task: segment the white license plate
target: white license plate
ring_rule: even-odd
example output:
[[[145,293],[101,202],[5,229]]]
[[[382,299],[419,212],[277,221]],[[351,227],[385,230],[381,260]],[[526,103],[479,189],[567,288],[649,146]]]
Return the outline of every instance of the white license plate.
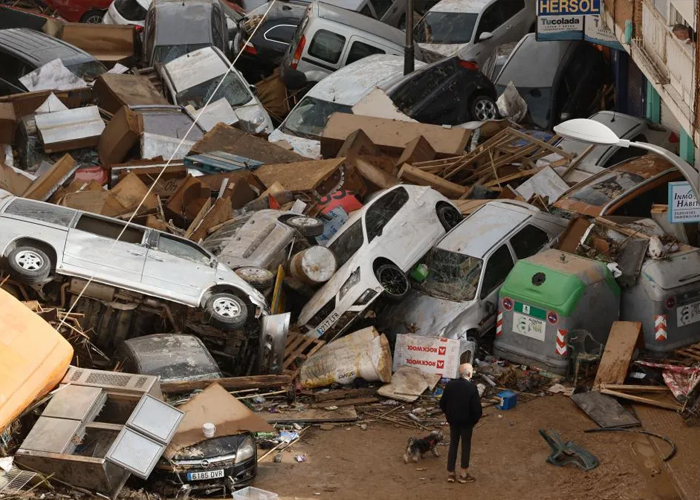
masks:
[[[316,328],[316,331],[319,336],[323,335],[327,330],[333,326],[340,316],[339,313],[334,312]]]
[[[224,472],[223,468],[218,470],[207,471],[199,472],[193,472],[187,473],[187,479],[191,481],[206,480],[215,479],[224,477]]]
[[[683,326],[698,322],[700,321],[700,301],[677,307],[677,326]]]
[[[514,312],[513,321],[513,332],[519,334],[541,341],[545,340],[546,321],[525,314]]]

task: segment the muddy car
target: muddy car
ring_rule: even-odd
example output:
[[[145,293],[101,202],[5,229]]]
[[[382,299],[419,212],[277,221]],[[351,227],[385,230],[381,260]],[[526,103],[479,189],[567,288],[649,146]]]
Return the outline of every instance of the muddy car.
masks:
[[[301,312],[298,323],[310,335],[332,337],[343,334],[356,319],[369,311],[370,307],[382,293],[389,300],[401,300],[410,289],[406,273],[432,246],[442,236],[461,221],[462,215],[447,198],[428,187],[409,185],[400,185],[383,192],[351,217],[331,239],[328,246],[335,255],[339,269],[331,279],[314,295]]]
[[[43,284],[59,277],[73,277],[85,279],[193,308],[203,308],[205,317],[214,325],[229,330],[240,328],[245,324],[249,316],[267,313],[267,306],[261,294],[200,246],[186,239],[145,227],[52,204],[16,197],[0,189],[0,252],[11,275],[20,282],[31,284]]]
[[[549,246],[568,226],[565,219],[551,215],[525,203],[510,201],[495,201],[486,204],[463,221],[436,244],[420,262],[428,269],[427,276],[420,282],[412,279],[412,289],[399,304],[391,306],[380,315],[380,330],[393,338],[396,334],[407,333],[464,340],[468,338],[477,339],[494,326],[497,307],[497,296],[501,285],[517,260],[531,256]]]

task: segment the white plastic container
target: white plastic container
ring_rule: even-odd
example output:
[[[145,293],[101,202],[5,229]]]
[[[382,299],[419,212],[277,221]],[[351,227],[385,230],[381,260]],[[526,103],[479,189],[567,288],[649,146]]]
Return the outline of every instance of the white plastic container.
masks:
[[[253,487],[247,487],[237,491],[233,492],[233,500],[278,500],[280,495],[268,491]]]
[[[207,423],[203,424],[202,429],[203,433],[206,438],[210,438],[214,437],[216,430],[216,426],[212,423]]]

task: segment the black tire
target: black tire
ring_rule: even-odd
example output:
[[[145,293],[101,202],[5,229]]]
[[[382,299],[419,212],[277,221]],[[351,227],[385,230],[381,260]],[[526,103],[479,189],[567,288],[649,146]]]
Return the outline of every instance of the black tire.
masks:
[[[45,282],[48,278],[52,268],[52,263],[48,255],[42,250],[38,248],[30,246],[20,246],[13,250],[8,257],[8,264],[12,274],[18,281],[28,284],[37,284]]]
[[[455,208],[449,205],[441,205],[436,208],[436,213],[439,220],[445,230],[448,231],[455,227],[461,222],[463,218],[461,212]]]
[[[410,286],[408,279],[403,271],[394,264],[386,263],[378,266],[375,270],[375,275],[381,286],[383,287],[385,296],[392,301],[399,301],[406,296],[409,290]]]
[[[284,220],[284,223],[300,232],[304,237],[316,237],[322,235],[324,230],[323,223],[318,219],[301,215],[290,217]]]
[[[237,329],[243,326],[246,322],[248,314],[247,307],[243,300],[236,296],[230,293],[214,293],[207,301],[205,307],[206,312],[212,325],[228,331]]]
[[[259,291],[265,290],[269,288],[273,285],[275,277],[273,273],[265,269],[256,267],[248,266],[250,267],[242,267],[235,270],[237,275]]]
[[[498,108],[494,99],[484,94],[481,94],[474,97],[471,102],[469,108],[471,119],[477,121],[484,121],[499,118]]]
[[[90,10],[81,17],[80,22],[90,24],[101,24],[105,13],[105,11],[99,10]]]

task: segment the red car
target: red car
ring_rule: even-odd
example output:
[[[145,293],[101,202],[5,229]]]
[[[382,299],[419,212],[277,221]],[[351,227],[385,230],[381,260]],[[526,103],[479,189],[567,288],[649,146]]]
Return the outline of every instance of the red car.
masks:
[[[56,13],[69,22],[79,22],[96,24],[101,23],[104,14],[109,7],[113,0],[45,0],[47,5],[56,11]]]

